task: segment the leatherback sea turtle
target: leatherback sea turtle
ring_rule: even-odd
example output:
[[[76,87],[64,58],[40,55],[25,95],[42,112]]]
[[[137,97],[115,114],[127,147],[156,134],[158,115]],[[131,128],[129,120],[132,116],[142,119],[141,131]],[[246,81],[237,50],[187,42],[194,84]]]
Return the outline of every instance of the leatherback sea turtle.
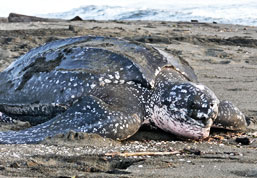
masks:
[[[187,138],[198,139],[207,137],[216,117],[216,125],[221,125],[228,128],[237,129],[244,129],[246,125],[245,117],[232,103],[225,101],[220,102],[212,91],[204,85],[198,83],[196,75],[188,63],[181,59],[176,58],[154,47],[139,43],[114,38],[86,36],[54,41],[34,49],[19,58],[0,74],[0,114],[2,121],[16,119],[30,122],[33,126],[25,130],[0,132],[0,143],[37,143],[48,137],[71,131],[93,133],[119,140],[124,140],[135,134],[143,123],[152,123],[156,126],[170,133]]]

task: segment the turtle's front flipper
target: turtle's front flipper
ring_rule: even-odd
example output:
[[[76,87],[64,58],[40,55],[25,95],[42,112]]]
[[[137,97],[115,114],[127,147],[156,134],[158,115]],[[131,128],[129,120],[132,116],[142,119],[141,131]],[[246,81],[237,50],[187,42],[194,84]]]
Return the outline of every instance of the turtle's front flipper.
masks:
[[[218,127],[227,129],[232,130],[246,130],[247,124],[244,114],[234,105],[231,102],[227,101],[221,101],[218,109],[219,110],[218,115],[215,121],[214,122],[214,127]]]
[[[76,132],[96,133],[110,138],[123,140],[134,134],[138,130],[141,125],[142,121],[142,117],[139,113],[126,110],[122,109],[116,105],[114,106],[107,104],[98,98],[93,96],[86,96],[81,98],[75,103],[67,111],[62,113],[58,115],[54,118],[46,122],[36,126],[21,131],[17,131],[0,132],[0,143],[5,144],[37,143],[43,140],[47,137],[54,136],[58,134],[64,134],[72,130]]]
[[[0,123],[14,123],[14,120],[12,118],[5,114],[1,112],[0,113]]]

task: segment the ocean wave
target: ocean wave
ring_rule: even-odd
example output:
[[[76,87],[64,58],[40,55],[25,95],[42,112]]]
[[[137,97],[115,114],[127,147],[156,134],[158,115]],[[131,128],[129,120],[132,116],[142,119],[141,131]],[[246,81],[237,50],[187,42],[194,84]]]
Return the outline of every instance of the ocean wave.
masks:
[[[51,13],[40,16],[46,17],[66,19],[70,19],[76,16],[80,16],[83,20],[148,20],[171,21],[189,21],[193,19],[202,22],[213,22],[231,24],[236,24],[257,26],[257,22],[256,11],[257,7],[253,6],[245,5],[231,4],[233,5],[215,6],[216,5],[210,6],[188,6],[176,8],[172,6],[169,6],[165,8],[148,8],[116,6],[108,6],[104,5],[100,6],[92,5],[72,9],[72,10],[60,13]]]

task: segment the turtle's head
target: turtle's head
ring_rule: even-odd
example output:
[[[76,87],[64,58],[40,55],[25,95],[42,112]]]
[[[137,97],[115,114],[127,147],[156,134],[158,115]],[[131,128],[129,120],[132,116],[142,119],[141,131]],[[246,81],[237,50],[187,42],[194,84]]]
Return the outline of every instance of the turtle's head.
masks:
[[[199,139],[204,138],[209,136],[210,127],[212,126],[213,122],[216,118],[218,113],[218,107],[219,101],[215,95],[210,89],[203,85],[189,82],[173,82],[165,81],[155,86],[155,90],[152,96],[152,110],[151,120],[160,128],[168,132],[184,137],[194,139]]]

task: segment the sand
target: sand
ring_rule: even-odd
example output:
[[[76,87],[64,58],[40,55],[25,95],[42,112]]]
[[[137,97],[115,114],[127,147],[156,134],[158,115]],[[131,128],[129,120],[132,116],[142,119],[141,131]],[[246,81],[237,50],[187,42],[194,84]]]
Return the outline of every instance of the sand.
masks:
[[[252,124],[247,132],[234,132],[223,130],[213,129],[211,135],[208,139],[201,141],[182,140],[159,130],[141,130],[129,140],[119,142],[103,138],[97,135],[77,133],[71,133],[48,139],[44,143],[33,145],[0,145],[0,176],[37,177],[164,177],[257,177],[257,130],[256,125]],[[162,49],[171,54],[181,57],[190,63],[199,78],[200,82],[212,89],[220,99],[226,99],[231,101],[239,107],[247,117],[253,121],[257,121],[257,27],[217,24],[179,22],[125,21],[113,21],[45,22],[7,23],[3,21],[0,25],[0,71],[4,70],[13,60],[33,48],[50,41],[63,38],[86,35],[96,35],[117,37],[146,43]],[[149,152],[168,152],[170,155],[161,155],[125,156],[113,154],[126,152]],[[19,123],[14,125],[0,125],[0,131],[12,129],[16,130],[29,126],[25,123]],[[245,138],[245,142],[240,143],[238,138]],[[106,153],[113,153],[108,157]]]

